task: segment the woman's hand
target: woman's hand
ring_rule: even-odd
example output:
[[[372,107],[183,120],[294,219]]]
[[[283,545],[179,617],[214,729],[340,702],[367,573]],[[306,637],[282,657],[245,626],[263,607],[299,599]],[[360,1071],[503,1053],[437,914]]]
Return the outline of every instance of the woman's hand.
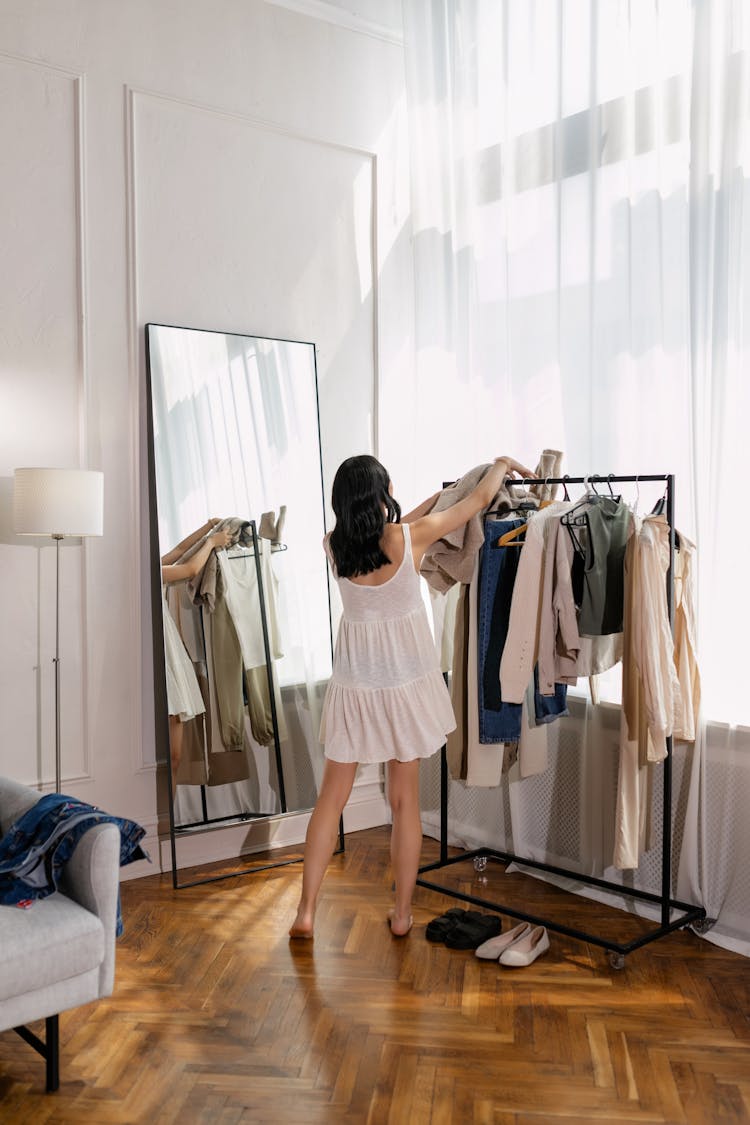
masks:
[[[231,534],[225,529],[213,533],[209,536],[209,540],[212,544],[212,547],[217,550],[229,546],[232,538]]]
[[[494,464],[498,464],[503,461],[507,468],[507,474],[513,476],[518,476],[522,478],[527,478],[538,479],[537,474],[530,470],[514,459],[506,455],[495,459]]]

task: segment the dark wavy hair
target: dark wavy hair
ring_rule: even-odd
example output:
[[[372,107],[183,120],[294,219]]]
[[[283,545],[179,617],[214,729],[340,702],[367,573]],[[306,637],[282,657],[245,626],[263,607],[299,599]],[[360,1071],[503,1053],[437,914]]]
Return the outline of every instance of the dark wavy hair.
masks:
[[[391,561],[381,549],[380,542],[386,522],[400,522],[401,514],[400,506],[389,494],[390,477],[384,466],[371,455],[359,455],[346,459],[337,470],[332,486],[332,505],[336,518],[336,524],[330,536],[330,546],[338,576],[349,578],[371,573]]]

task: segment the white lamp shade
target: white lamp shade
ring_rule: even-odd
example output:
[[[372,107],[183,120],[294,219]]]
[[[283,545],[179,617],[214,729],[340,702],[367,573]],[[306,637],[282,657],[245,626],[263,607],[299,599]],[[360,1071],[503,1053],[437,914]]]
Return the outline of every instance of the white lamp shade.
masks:
[[[77,536],[101,536],[103,532],[103,473],[99,471],[46,468],[19,468],[14,471],[13,517],[15,533],[21,535]]]

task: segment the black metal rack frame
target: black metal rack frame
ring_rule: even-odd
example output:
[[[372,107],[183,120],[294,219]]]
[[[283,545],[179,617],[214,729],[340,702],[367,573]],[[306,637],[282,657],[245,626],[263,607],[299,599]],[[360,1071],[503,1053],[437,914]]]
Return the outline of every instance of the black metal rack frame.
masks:
[[[602,947],[608,952],[613,967],[621,969],[627,954],[678,929],[694,924],[697,930],[706,919],[706,913],[703,907],[673,899],[671,892],[672,870],[672,772],[673,740],[670,735],[666,741],[667,754],[663,762],[661,885],[659,894],[633,888],[486,846],[448,857],[448,796],[449,780],[445,745],[441,750],[440,860],[419,868],[417,885],[436,892],[546,927],[555,932]],[[487,860],[495,860],[504,864],[513,863],[609,891],[621,896],[660,906],[660,924],[630,941],[618,942],[464,892],[435,883],[422,877],[426,873],[442,869],[467,860],[473,860],[475,868],[482,868]],[[603,476],[595,474],[585,477],[548,477],[542,483],[555,485],[666,482],[666,517],[669,528],[669,566],[667,574],[667,598],[670,627],[674,627],[674,562],[675,540],[674,515],[674,474],[612,475]],[[525,479],[514,483],[525,485],[540,484],[539,480]]]

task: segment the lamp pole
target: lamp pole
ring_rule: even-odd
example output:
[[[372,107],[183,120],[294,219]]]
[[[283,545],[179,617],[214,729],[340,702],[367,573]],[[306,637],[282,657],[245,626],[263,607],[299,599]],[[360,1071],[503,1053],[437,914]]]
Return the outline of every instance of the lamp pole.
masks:
[[[31,467],[14,469],[14,495],[13,500],[14,530],[20,535],[52,537],[56,544],[56,585],[54,677],[55,685],[55,785],[59,793],[62,783],[61,738],[60,622],[60,541],[65,537],[101,536],[103,532],[103,474],[96,470]]]
[[[55,673],[54,677],[55,687],[55,784],[57,793],[61,793],[61,732],[60,709],[60,651],[59,647],[60,631],[60,544],[64,535],[57,533],[51,536],[56,542],[56,616],[55,639],[55,655],[53,659]]]

